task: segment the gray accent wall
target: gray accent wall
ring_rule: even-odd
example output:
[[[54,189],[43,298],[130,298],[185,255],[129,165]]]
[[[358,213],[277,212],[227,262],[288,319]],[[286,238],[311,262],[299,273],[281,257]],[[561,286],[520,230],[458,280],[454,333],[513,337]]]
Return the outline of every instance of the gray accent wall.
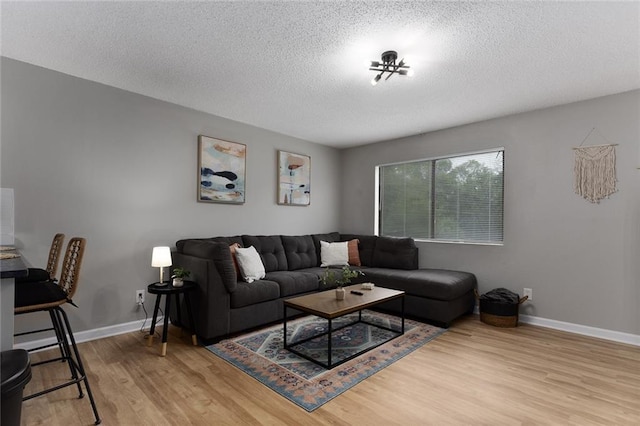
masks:
[[[381,164],[465,153],[505,146],[505,234],[503,246],[496,246],[419,242],[421,267],[457,269],[473,272],[478,276],[480,293],[498,287],[505,287],[522,295],[524,286],[533,289],[533,301],[522,306],[521,313],[548,319],[627,333],[640,335],[640,115],[640,90],[501,118],[435,132],[349,149],[342,152],[342,189],[341,230],[356,233],[372,233],[374,229],[375,192],[374,167]],[[573,147],[579,145],[595,126],[596,130],[583,145],[616,143],[618,192],[598,204],[592,204],[573,193]]]
[[[491,246],[419,242],[421,267],[460,269],[477,274],[481,293],[500,286],[522,293],[522,287],[532,287],[534,298],[520,312],[538,317],[639,335],[640,323],[640,90],[341,151],[2,57],[0,64],[1,128],[0,185],[15,189],[17,243],[26,261],[37,267],[45,264],[51,239],[55,233],[87,237],[88,245],[76,301],[80,309],[68,308],[75,332],[141,320],[145,314],[134,305],[135,291],[158,279],[158,270],[150,266],[151,248],[156,245],[173,245],[179,238],[242,234],[297,234],[331,232],[374,233],[375,165],[505,147],[505,245]],[[247,144],[247,201],[243,206],[196,202],[197,168],[197,136],[201,134]],[[585,144],[617,143],[618,193],[596,205],[573,194],[573,150],[594,126],[598,129]],[[276,205],[276,171],[278,149],[311,155],[312,171],[311,207],[289,207]],[[18,331],[41,319],[16,318]]]
[[[1,186],[15,189],[16,241],[26,261],[35,266],[44,267],[52,237],[58,232],[87,238],[87,247],[76,302],[80,308],[68,308],[75,332],[144,319],[144,313],[135,306],[135,291],[158,279],[158,269],[150,266],[152,247],[156,245],[172,245],[180,238],[242,234],[295,234],[332,232],[339,228],[339,150],[301,140],[6,58],[1,59]],[[196,202],[197,176],[197,138],[199,134],[247,144],[246,204],[241,205]],[[310,207],[279,206],[276,202],[277,150],[284,150],[311,156],[312,190]],[[15,322],[18,332],[34,320],[22,316]],[[146,304],[151,314],[153,299]]]

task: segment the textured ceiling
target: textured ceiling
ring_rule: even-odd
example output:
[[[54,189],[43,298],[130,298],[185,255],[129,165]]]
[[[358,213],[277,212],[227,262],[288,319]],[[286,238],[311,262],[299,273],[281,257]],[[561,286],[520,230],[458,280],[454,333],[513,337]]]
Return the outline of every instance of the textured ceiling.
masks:
[[[430,131],[511,114],[640,88],[640,2],[627,2],[181,2],[1,2],[1,55],[300,138],[336,147],[353,146]],[[397,50],[416,71],[414,78],[394,76],[372,88],[367,63],[389,49]]]

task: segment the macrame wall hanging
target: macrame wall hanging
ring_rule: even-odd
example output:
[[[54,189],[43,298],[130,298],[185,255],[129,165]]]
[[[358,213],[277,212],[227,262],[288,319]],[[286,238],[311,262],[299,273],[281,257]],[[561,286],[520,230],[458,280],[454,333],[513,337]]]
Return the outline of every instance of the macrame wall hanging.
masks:
[[[590,146],[582,146],[592,133],[597,130],[594,127],[585,138],[579,147],[574,147],[575,154],[574,173],[574,192],[593,203],[599,203],[603,198],[608,197],[616,191],[616,167],[615,144],[594,145]],[[598,133],[606,140],[599,132]]]

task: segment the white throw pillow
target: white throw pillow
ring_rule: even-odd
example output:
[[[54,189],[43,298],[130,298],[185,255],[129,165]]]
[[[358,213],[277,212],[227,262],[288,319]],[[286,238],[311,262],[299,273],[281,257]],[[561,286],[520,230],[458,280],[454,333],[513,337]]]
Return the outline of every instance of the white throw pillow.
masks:
[[[329,243],[324,241],[320,241],[321,251],[321,267],[332,266],[341,266],[348,265],[348,242],[343,242]]]
[[[252,283],[253,281],[261,279],[265,277],[265,269],[259,254],[253,246],[246,248],[236,248],[236,256],[241,274],[244,280],[248,283]]]

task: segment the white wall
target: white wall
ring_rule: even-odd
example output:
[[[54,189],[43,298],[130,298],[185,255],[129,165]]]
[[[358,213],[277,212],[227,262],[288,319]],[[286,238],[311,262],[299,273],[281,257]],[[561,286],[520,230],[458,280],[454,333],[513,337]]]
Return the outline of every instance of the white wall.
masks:
[[[548,319],[640,335],[640,119],[640,90],[511,116],[421,135],[345,150],[342,154],[343,185],[341,219],[341,231],[371,233],[374,229],[374,167],[379,164],[469,152],[505,146],[505,238],[503,246],[482,246],[419,242],[421,267],[460,269],[473,272],[478,276],[480,291],[484,292],[497,287],[505,287],[521,294],[524,287],[533,288],[534,301],[524,306],[523,313]],[[578,146],[594,126],[597,130],[584,144],[617,143],[617,172],[619,192],[597,204],[592,204],[573,193],[573,146]]]
[[[15,189],[16,221],[16,242],[28,263],[44,268],[52,236],[58,232],[88,238],[87,247],[76,301],[80,309],[68,309],[75,332],[142,319],[144,314],[135,307],[135,291],[158,279],[158,270],[150,266],[151,249],[156,245],[172,245],[180,238],[243,234],[298,234],[336,231],[339,224],[339,154],[337,150],[275,133],[2,57],[1,68],[1,186]],[[231,205],[196,202],[197,169],[197,138],[199,134],[247,144],[246,204]],[[311,155],[312,184],[311,207],[280,206],[276,204],[277,153],[279,149]],[[24,316],[17,319],[16,328],[26,327]]]

